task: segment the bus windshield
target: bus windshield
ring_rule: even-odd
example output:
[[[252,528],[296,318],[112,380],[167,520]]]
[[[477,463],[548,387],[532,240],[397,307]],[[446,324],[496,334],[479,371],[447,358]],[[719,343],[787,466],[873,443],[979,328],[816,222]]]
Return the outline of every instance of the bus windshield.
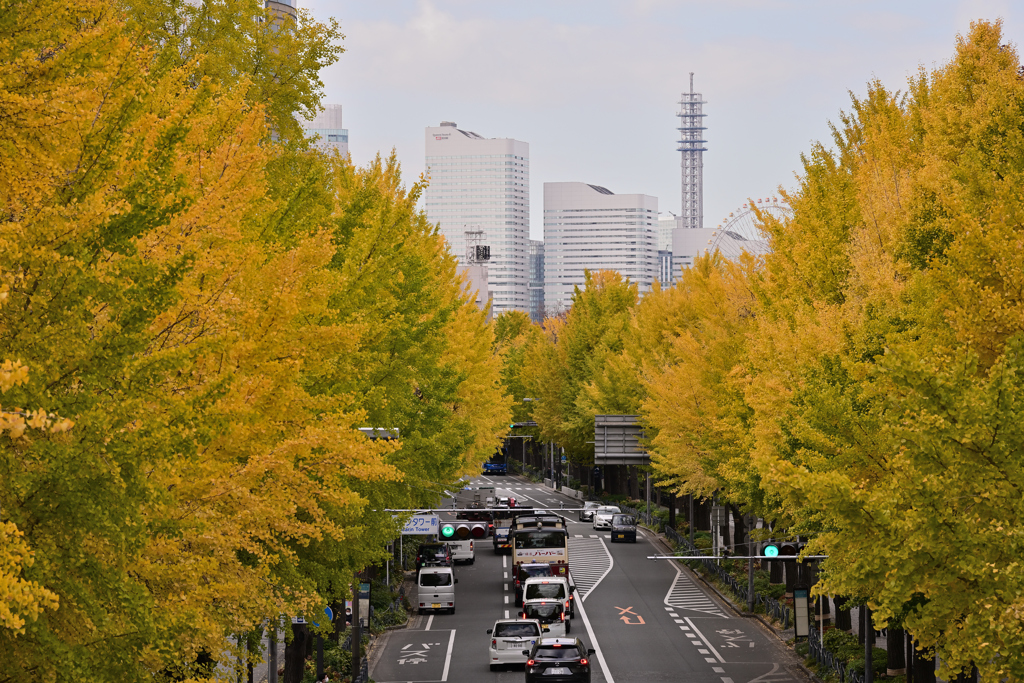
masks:
[[[567,535],[566,531],[562,530],[539,530],[535,531],[517,531],[514,538],[515,547],[519,549],[534,549],[565,548]]]

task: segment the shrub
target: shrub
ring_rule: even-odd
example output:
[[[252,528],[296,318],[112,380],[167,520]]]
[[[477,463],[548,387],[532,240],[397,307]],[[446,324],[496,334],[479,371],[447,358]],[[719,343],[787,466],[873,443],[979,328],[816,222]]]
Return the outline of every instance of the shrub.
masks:
[[[876,675],[886,673],[888,657],[886,650],[879,648],[872,648],[872,658],[873,670]],[[863,675],[864,669],[864,661],[863,656],[857,659],[853,659],[849,661],[849,669]]]

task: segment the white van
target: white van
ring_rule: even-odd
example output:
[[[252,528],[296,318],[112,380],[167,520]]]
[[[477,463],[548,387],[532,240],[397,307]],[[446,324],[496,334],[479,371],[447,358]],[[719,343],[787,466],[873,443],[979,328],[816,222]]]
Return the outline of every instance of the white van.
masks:
[[[425,566],[420,569],[418,580],[418,596],[419,614],[423,614],[427,610],[447,610],[450,615],[455,613],[455,591],[454,586],[458,581],[454,575],[451,567],[437,566]]]
[[[458,541],[453,540],[447,541],[452,553],[452,558],[454,562],[464,562],[472,565],[475,561],[475,548],[474,539]]]
[[[523,600],[548,599],[563,601],[566,618],[575,618],[573,590],[566,577],[556,576],[547,576],[543,577],[528,577],[523,584]]]

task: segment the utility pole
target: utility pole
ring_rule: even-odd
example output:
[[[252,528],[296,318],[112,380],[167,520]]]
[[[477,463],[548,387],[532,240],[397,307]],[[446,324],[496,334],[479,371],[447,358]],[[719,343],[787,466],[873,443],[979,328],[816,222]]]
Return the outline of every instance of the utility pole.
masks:
[[[268,683],[278,683],[278,657],[277,630],[278,624],[276,619],[270,622],[269,626],[269,630],[268,675]]]

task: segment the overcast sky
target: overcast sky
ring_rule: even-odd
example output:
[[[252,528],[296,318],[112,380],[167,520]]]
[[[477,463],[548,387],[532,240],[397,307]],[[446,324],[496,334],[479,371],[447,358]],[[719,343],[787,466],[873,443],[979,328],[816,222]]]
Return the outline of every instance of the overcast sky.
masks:
[[[602,185],[617,193],[644,193],[658,197],[660,211],[680,212],[680,155],[675,145],[679,94],[688,89],[689,72],[695,72],[695,90],[705,98],[707,152],[704,156],[705,227],[713,227],[747,199],[773,196],[777,187],[793,188],[801,154],[816,140],[828,139],[828,122],[849,105],[849,91],[862,96],[867,81],[876,77],[892,89],[901,89],[920,66],[935,67],[951,59],[957,34],[966,34],[973,19],[1004,20],[1004,35],[1019,48],[1024,31],[1024,2],[1005,0],[888,0],[618,0],[298,0],[318,18],[335,17],[341,24],[346,54],[323,74],[326,103],[342,104],[354,162],[364,164],[377,153],[396,149],[409,183],[424,170],[424,128],[446,119],[486,137],[510,137],[530,143],[532,238],[542,238],[543,182],[578,181]]]

